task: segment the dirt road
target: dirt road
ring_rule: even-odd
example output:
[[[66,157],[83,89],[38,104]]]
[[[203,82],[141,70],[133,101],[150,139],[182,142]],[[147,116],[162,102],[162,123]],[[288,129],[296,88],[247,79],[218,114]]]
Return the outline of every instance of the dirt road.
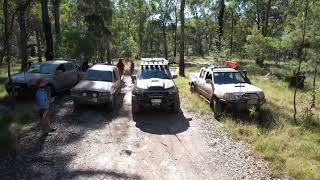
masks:
[[[109,112],[104,109],[84,108],[74,112],[72,100],[67,96],[57,97],[53,110],[54,124],[59,129],[50,137],[41,137],[40,132],[35,128],[30,128],[20,140],[20,144],[16,152],[1,158],[0,165],[0,179],[122,179],[255,179],[269,179],[269,174],[264,165],[259,159],[255,158],[244,144],[231,139],[221,132],[219,123],[211,119],[210,120],[184,110],[178,114],[171,114],[160,112],[146,112],[136,116],[131,115],[131,85],[127,78],[127,83],[123,90],[122,94],[118,99],[116,111]]]

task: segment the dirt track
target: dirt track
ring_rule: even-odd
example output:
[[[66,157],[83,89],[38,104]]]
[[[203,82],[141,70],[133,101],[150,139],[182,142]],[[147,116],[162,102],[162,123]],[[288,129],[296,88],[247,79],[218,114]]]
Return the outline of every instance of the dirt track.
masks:
[[[183,110],[178,114],[172,114],[160,112],[145,112],[137,116],[132,116],[131,107],[131,85],[127,77],[127,84],[118,100],[116,110],[109,112],[104,109],[84,108],[74,112],[72,100],[67,96],[57,98],[53,109],[54,124],[58,129],[51,137],[41,137],[40,132],[35,128],[31,128],[21,139],[16,153],[1,158],[0,167],[0,179],[84,179],[90,178],[95,179],[269,179],[269,174],[261,161],[255,158],[243,143],[232,140],[219,130],[220,123]]]

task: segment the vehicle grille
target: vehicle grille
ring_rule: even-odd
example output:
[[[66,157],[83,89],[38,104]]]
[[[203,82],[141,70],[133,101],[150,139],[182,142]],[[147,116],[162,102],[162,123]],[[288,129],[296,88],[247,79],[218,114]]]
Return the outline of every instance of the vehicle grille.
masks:
[[[144,96],[149,97],[166,97],[167,95],[167,93],[165,92],[147,92],[143,94]]]
[[[249,101],[253,103],[258,103],[259,102],[259,98],[258,94],[254,93],[247,93],[241,96],[241,100]]]
[[[82,94],[85,93],[87,94],[87,97],[93,97],[93,94],[97,94],[97,96],[99,96],[99,92],[93,91],[81,91],[80,95],[84,95]]]
[[[149,90],[164,90],[164,88],[159,86],[154,86],[156,87],[149,87]]]

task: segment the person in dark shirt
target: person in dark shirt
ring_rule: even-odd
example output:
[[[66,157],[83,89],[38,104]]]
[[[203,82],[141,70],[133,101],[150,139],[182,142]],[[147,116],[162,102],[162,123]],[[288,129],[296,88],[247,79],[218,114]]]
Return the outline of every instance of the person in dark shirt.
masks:
[[[40,123],[44,134],[47,134],[51,132],[53,132],[57,129],[51,127],[49,116],[49,111],[50,103],[47,91],[45,89],[45,81],[40,79],[40,80],[37,81],[36,84],[38,88],[35,95],[36,105],[39,113],[40,119]]]
[[[120,77],[122,77],[124,70],[125,65],[124,64],[122,59],[119,59],[118,64],[117,62],[117,67],[119,71]]]

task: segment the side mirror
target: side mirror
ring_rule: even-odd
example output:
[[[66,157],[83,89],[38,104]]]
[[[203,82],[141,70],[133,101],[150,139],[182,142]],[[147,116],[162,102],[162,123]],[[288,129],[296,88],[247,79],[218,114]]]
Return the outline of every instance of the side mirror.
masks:
[[[208,84],[212,84],[212,80],[210,79],[206,79],[206,83]]]
[[[177,74],[175,74],[171,76],[173,77],[171,78],[176,79],[178,77]]]

